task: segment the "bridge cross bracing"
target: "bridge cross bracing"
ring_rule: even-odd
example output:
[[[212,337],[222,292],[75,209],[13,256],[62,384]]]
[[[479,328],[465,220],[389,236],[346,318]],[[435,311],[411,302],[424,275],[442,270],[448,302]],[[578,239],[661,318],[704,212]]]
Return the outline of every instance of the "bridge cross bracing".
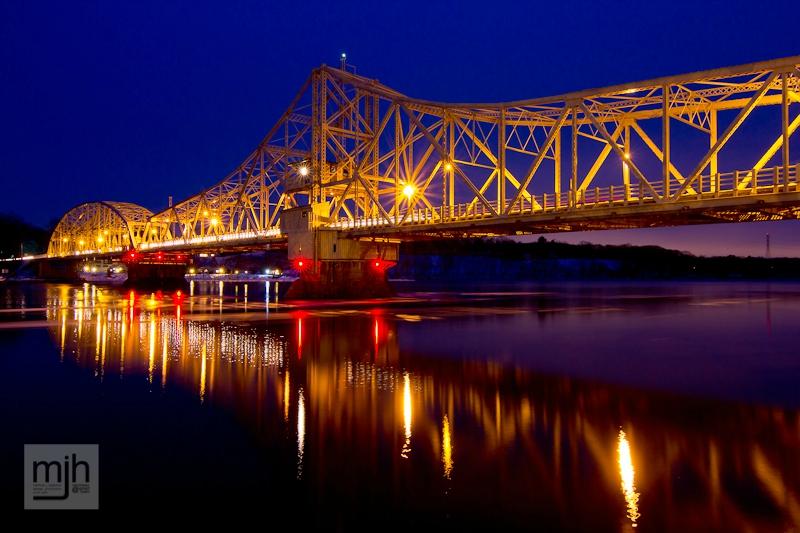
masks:
[[[722,222],[795,219],[800,215],[799,163],[789,150],[800,123],[800,56],[539,98],[502,103],[454,104],[414,99],[373,80],[343,69],[322,66],[314,70],[264,139],[231,174],[212,186],[155,214],[132,204],[108,202],[83,204],[66,214],[53,235],[47,255],[58,256],[116,253],[120,249],[156,250],[255,247],[285,238],[280,215],[291,208],[314,205],[318,227],[337,230],[353,238],[459,237],[466,235],[499,235]],[[108,208],[119,203],[127,210]]]

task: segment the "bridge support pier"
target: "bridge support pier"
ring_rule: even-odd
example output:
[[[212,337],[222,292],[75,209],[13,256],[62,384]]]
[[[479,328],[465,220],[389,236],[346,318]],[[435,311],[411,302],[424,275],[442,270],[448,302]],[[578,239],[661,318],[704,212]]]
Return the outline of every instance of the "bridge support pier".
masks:
[[[354,239],[337,230],[321,228],[327,221],[327,204],[318,204],[286,210],[282,213],[281,226],[288,238],[288,254],[293,266],[300,274],[300,278],[292,284],[287,293],[288,299],[345,298],[370,298],[392,296],[394,292],[387,279],[387,269],[394,265],[398,258],[399,242],[386,239]]]

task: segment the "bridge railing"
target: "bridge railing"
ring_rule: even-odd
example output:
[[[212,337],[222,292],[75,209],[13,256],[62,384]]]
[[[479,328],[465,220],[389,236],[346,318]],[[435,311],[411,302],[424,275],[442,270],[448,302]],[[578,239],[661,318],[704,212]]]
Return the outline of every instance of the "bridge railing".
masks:
[[[282,236],[280,228],[276,227],[265,230],[256,230],[244,231],[214,235],[198,236],[187,239],[179,238],[151,243],[140,243],[140,250],[174,248],[184,248],[188,246],[194,246],[219,243],[222,244],[235,241],[245,241],[268,238],[276,238]]]
[[[389,215],[389,220],[378,216],[353,219],[343,218],[329,226],[344,229],[362,229],[374,227],[424,225],[485,219],[496,217],[532,215],[564,211],[588,210],[614,206],[631,206],[661,202],[682,204],[711,199],[799,192],[798,179],[800,175],[800,163],[786,168],[780,166],[699,176],[677,196],[684,181],[672,178],[670,184],[670,194],[665,197],[663,181],[651,184],[652,190],[639,183],[582,189],[574,193],[567,191],[557,195],[552,193],[534,194],[522,198],[505,213],[495,200],[487,204],[479,202],[462,203],[453,206],[422,207]]]

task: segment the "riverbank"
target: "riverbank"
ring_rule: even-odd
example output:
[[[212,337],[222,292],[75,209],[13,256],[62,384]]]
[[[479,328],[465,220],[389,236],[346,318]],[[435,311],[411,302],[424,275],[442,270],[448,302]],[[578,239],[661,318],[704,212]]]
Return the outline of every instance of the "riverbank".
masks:
[[[451,283],[472,280],[522,281],[573,280],[800,280],[800,258],[728,257],[700,257],[684,252],[653,246],[570,244],[542,239],[534,242],[524,243],[506,239],[468,239],[453,241],[421,241],[402,243],[400,253],[400,261],[390,272],[390,277]]]

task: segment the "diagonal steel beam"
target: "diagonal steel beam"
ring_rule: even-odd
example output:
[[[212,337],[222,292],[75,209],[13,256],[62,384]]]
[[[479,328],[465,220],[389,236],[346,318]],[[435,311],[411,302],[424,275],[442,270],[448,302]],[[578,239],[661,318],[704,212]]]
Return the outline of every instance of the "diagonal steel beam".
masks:
[[[544,143],[540,148],[539,153],[526,173],[526,177],[521,184],[512,200],[505,209],[505,214],[508,214],[526,190],[532,179],[545,157],[547,152],[555,139],[556,135],[558,135],[562,126],[570,114],[570,107],[565,107],[557,120],[552,126]]]
[[[586,175],[578,188],[579,191],[583,191],[587,189],[612,149],[610,144],[600,139],[604,144],[603,148],[590,169]],[[624,123],[619,123],[611,135],[612,139],[615,143],[624,130]]]
[[[388,224],[391,224],[391,218],[377,198],[375,196],[368,183],[364,180],[359,171],[354,173],[359,182],[363,185],[365,190],[371,199],[378,209],[381,214]]]
[[[462,121],[459,117],[455,116],[454,121],[461,129],[486,156],[492,164],[499,168],[498,159],[492,152]],[[520,183],[512,173],[507,168],[503,168],[505,176],[512,184],[512,185],[518,188],[520,187]],[[531,200],[531,196],[527,191],[523,194],[527,200]]]
[[[676,192],[674,196],[675,199],[679,198],[698,177],[702,171],[707,165],[713,156],[715,156],[731,137],[756,106],[769,89],[779,73],[776,71],[771,73],[758,90],[750,99],[746,105],[740,111],[737,116],[702,159],[688,178]]]
[[[404,112],[424,134],[426,138],[431,144],[443,160],[449,159],[447,153],[430,132],[421,122],[404,104],[399,104]],[[461,178],[465,183],[486,207],[490,210],[493,215],[499,215],[494,208],[472,182],[456,164],[452,164],[453,169]]]
[[[394,113],[395,108],[392,104],[386,112],[372,138],[363,151],[368,154],[371,153],[378,144],[381,136]],[[347,185],[345,189],[336,202],[333,210],[330,216],[336,216],[340,210],[346,199],[348,192],[355,181],[355,174],[360,174],[370,159],[366,156],[357,165],[354,172],[354,176]]]
[[[657,193],[638,167],[632,160],[625,158],[625,154],[619,147],[617,143],[612,139],[604,125],[592,114],[582,101],[578,105],[584,113],[606,141],[612,148],[623,162],[627,163],[629,167],[633,172],[637,178],[649,191],[655,199],[660,200],[662,196]]]
[[[655,156],[662,162],[664,158],[663,153],[655,143],[638,124],[636,121],[632,121],[630,125]],[[670,160],[669,167],[671,173],[679,184],[682,184],[685,180],[685,178],[674,165]],[[694,189],[690,187],[688,191],[692,194],[696,193]]]
[[[755,173],[762,169],[784,144],[784,137],[783,132],[772,144],[753,167],[752,171],[747,173],[746,177],[743,178],[738,185],[738,189],[746,189]],[[797,129],[800,125],[800,115],[798,115],[792,122],[788,124],[787,131],[787,136],[791,136]]]

